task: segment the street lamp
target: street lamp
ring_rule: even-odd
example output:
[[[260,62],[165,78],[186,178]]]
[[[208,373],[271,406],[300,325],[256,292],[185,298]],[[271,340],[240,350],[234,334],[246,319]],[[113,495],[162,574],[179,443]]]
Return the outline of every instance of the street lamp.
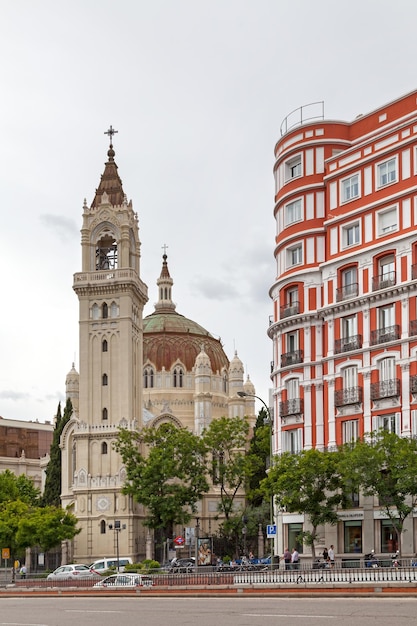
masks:
[[[251,397],[258,399],[262,403],[265,408],[267,414],[267,418],[265,422],[269,427],[269,434],[270,460],[269,464],[272,468],[273,451],[272,446],[273,424],[273,420],[270,409],[262,398],[254,394],[250,394],[244,391],[238,391],[237,394],[240,398]],[[270,500],[270,523],[272,527],[274,524],[274,519],[273,494]],[[273,567],[273,538],[271,538],[271,570]]]
[[[120,520],[115,520],[114,525],[113,524],[109,524],[109,529],[112,530],[114,529],[116,540],[116,547],[117,569],[118,574],[119,572],[119,533],[120,533],[122,529],[126,529],[126,525],[125,524],[121,524]]]

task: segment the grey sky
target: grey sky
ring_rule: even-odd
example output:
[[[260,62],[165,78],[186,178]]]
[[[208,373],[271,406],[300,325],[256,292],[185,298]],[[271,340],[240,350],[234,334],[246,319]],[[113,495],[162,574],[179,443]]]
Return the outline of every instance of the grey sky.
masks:
[[[150,299],[144,314],[151,313],[157,297],[156,281],[161,269],[162,244],[167,244],[169,269],[174,280],[173,296],[179,312],[221,337],[229,359],[236,348],[260,396],[267,400],[272,345],[266,334],[272,304],[267,293],[274,280],[273,151],[283,118],[293,109],[309,102],[324,100],[326,118],[350,120],[416,88],[416,1],[343,0],[118,0],[0,0],[1,114],[2,119],[0,177],[2,193],[3,260],[0,338],[0,416],[23,419],[51,419],[65,391],[65,377],[74,359],[78,367],[78,301],[72,290],[72,275],[81,269],[80,229],[83,200],[91,202],[106,160],[108,138],[103,134],[110,124],[119,131],[114,140],[116,160],[126,193],[138,213],[142,246],[141,277],[148,285]]]

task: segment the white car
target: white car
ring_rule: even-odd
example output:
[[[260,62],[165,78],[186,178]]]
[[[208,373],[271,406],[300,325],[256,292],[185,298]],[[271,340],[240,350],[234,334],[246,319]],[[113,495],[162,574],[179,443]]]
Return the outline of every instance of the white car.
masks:
[[[92,572],[88,566],[83,564],[68,564],[59,567],[53,572],[47,575],[47,580],[67,580],[72,579],[76,580],[97,578],[97,574],[94,572]]]
[[[93,588],[107,588],[116,589],[134,588],[142,586],[153,586],[153,581],[151,577],[139,574],[134,574],[124,573],[122,574],[116,574],[109,576],[95,584]]]

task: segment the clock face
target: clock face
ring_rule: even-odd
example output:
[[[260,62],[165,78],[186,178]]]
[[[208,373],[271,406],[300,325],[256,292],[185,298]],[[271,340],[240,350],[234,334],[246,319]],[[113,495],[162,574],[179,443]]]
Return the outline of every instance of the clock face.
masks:
[[[97,501],[97,509],[101,511],[103,511],[108,510],[110,506],[110,502],[108,498],[103,496],[101,497],[99,497]]]

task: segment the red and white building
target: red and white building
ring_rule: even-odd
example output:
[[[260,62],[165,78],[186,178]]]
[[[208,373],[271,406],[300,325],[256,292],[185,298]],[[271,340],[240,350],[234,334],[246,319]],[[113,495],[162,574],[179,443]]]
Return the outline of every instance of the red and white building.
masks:
[[[273,342],[272,374],[275,422],[273,445],[275,453],[313,448],[330,448],[382,427],[404,436],[417,436],[417,90],[349,122],[325,120],[321,103],[302,108],[284,120],[282,134],[275,148],[275,202],[276,236],[275,243],[276,279],[270,291],[274,303],[268,332]],[[392,528],[376,502],[360,498],[352,503],[352,509],[340,513],[340,524],[323,529],[324,544],[334,543],[338,556],[348,556],[353,552],[389,552],[393,549]],[[302,515],[278,514],[279,552],[295,538],[305,523]],[[417,514],[408,520],[403,538],[403,553],[413,555],[417,552]]]

